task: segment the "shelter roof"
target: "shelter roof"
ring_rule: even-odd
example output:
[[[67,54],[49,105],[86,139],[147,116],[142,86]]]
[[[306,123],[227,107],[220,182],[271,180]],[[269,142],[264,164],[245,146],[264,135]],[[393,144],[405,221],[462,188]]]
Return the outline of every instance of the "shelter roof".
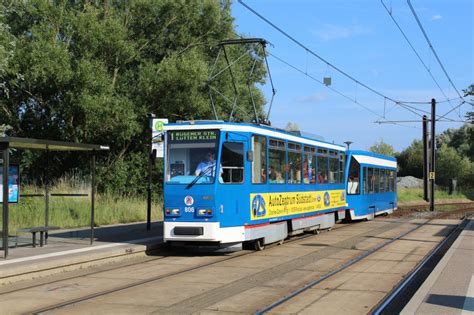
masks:
[[[58,141],[39,139],[16,137],[0,137],[0,143],[8,143],[10,148],[29,149],[33,149],[55,151],[78,151],[109,150],[109,146],[90,144],[70,142]]]

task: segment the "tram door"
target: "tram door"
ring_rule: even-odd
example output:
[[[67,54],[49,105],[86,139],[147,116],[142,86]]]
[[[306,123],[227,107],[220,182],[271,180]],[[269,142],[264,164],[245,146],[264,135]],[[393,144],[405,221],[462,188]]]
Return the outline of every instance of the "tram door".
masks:
[[[242,225],[244,219],[245,209],[248,209],[248,198],[249,200],[248,188],[246,184],[248,171],[246,157],[248,150],[248,143],[245,135],[229,133],[222,135],[223,142],[222,142],[220,162],[220,176],[218,190],[219,206],[221,222],[221,227]]]

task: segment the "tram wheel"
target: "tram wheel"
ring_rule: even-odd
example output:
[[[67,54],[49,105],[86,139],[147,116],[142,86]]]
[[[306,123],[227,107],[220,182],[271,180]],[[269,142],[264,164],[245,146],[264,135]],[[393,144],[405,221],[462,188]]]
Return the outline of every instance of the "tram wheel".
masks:
[[[320,230],[319,229],[316,229],[312,230],[312,233],[315,235],[319,235],[320,234]]]
[[[255,240],[254,244],[254,248],[256,251],[260,251],[264,250],[265,246],[263,242],[264,240],[263,238],[261,239]]]

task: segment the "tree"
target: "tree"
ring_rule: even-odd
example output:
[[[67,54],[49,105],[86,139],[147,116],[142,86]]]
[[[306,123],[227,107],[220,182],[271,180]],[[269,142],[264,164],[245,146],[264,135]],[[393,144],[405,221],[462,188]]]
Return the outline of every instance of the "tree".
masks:
[[[297,123],[292,122],[288,122],[285,128],[285,131],[292,132],[300,131],[300,129]]]
[[[376,143],[368,149],[368,150],[372,152],[389,156],[393,156],[395,155],[395,151],[393,147],[393,146],[384,142],[382,138],[380,141]]]
[[[474,84],[472,84],[465,90],[463,90],[464,94],[465,97],[470,96],[474,96]],[[470,121],[471,124],[474,124],[474,112],[472,111],[466,113],[466,119]],[[474,104],[474,99],[471,98],[471,106],[473,102]]]
[[[216,1],[207,0],[193,1],[153,0],[121,1],[61,1],[34,0],[9,2],[9,7],[0,18],[0,48],[14,39],[17,44],[6,50],[8,63],[1,63],[0,74],[10,98],[0,98],[3,111],[0,117],[0,124],[12,125],[11,135],[58,140],[106,144],[110,145],[112,151],[98,159],[98,180],[102,189],[112,189],[122,193],[139,193],[145,191],[145,183],[142,179],[146,169],[149,135],[147,115],[153,113],[160,117],[167,117],[171,120],[213,119],[208,95],[207,80],[217,54],[217,44],[222,40],[236,37],[228,0]],[[236,47],[228,51],[230,58],[247,51],[244,66],[233,69],[240,95],[237,120],[250,120],[253,115],[253,104],[248,96],[247,67],[257,61],[254,74],[248,81],[259,113],[265,100],[255,84],[264,82],[265,68],[256,50],[248,47]],[[40,153],[17,155],[22,164],[24,179],[40,176],[45,156]],[[88,159],[71,154],[51,165],[52,178],[60,176],[68,169],[79,167],[88,169]],[[229,78],[224,77],[213,83],[227,95],[234,90]],[[218,107],[219,117],[224,117],[229,108],[223,105]],[[0,49],[0,60],[5,60]]]
[[[414,140],[411,145],[397,155],[397,160],[399,169],[398,176],[413,176],[419,178],[423,178],[423,144],[421,140]]]
[[[461,157],[458,153],[455,148],[446,145],[442,145],[437,151],[436,172],[437,176],[436,181],[439,184],[443,186],[448,186],[451,184],[451,180],[455,179],[458,180],[460,179],[465,180],[464,176],[470,172],[471,162],[465,157]],[[463,184],[469,184],[464,182]]]

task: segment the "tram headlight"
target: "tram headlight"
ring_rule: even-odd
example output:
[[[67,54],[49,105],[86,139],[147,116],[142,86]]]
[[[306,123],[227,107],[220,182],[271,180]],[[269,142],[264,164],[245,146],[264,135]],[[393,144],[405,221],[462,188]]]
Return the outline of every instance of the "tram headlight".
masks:
[[[197,211],[198,216],[208,216],[206,217],[212,216],[213,212],[212,209],[208,208],[210,209],[198,209],[198,213]]]
[[[179,215],[180,214],[180,210],[178,209],[172,209],[172,212],[171,210],[172,215]]]

